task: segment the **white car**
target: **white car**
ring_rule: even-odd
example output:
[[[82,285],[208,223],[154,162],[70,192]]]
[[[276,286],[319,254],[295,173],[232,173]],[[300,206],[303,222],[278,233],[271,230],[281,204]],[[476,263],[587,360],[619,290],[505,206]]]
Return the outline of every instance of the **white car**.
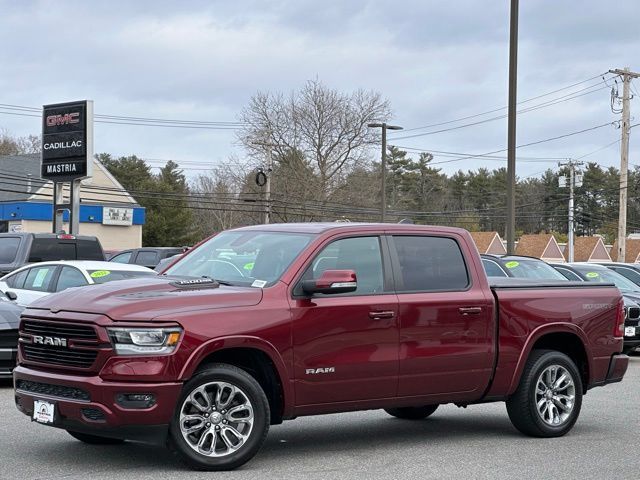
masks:
[[[79,261],[54,261],[29,264],[14,271],[0,278],[0,290],[14,292],[17,296],[16,302],[20,305],[26,306],[39,298],[70,288],[138,277],[156,275],[157,273],[146,267],[128,264],[121,264],[103,261]]]

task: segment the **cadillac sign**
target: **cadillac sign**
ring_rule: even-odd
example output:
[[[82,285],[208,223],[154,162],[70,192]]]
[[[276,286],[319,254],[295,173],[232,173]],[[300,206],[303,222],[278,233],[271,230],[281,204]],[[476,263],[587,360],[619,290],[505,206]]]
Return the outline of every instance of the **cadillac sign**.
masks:
[[[41,178],[58,182],[86,178],[91,176],[92,172],[93,141],[93,101],[84,101],[47,105],[43,107],[42,153],[41,172]]]

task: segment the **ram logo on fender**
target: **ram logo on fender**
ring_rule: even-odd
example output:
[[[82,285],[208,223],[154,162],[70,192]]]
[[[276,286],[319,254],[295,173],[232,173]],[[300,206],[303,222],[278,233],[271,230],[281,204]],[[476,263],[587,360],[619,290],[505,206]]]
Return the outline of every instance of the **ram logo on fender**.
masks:
[[[308,375],[322,374],[335,373],[335,367],[319,367],[321,368],[316,368],[306,369],[305,373]]]

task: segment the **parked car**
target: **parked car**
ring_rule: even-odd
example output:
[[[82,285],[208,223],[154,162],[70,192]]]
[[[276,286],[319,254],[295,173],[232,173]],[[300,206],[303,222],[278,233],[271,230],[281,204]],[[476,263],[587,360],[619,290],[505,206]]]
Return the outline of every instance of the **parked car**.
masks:
[[[502,255],[482,254],[481,259],[488,277],[506,277],[538,280],[561,281],[566,281],[565,277],[557,272],[553,267],[539,258],[514,255]]]
[[[21,305],[27,305],[36,300],[52,293],[62,291],[68,288],[103,283],[131,278],[156,275],[154,271],[144,267],[133,265],[123,265],[102,261],[58,261],[54,262],[43,262],[25,266],[0,279],[0,289],[13,291],[17,296],[17,303]]]
[[[258,453],[271,425],[300,416],[379,408],[398,418],[416,420],[431,416],[442,403],[463,405],[506,400],[508,415],[518,431],[537,437],[558,437],[570,431],[579,415],[584,393],[594,387],[621,381],[630,359],[622,354],[624,314],[621,293],[612,285],[573,282],[570,288],[533,284],[530,280],[490,286],[471,236],[463,229],[402,224],[309,223],[260,225],[222,232],[200,245],[161,275],[78,289],[71,296],[60,292],[41,300],[23,313],[20,334],[19,364],[14,373],[16,407],[31,419],[43,424],[67,430],[74,437],[88,443],[111,443],[128,438],[166,444],[189,465],[200,470],[235,469]],[[241,268],[228,259],[239,257],[245,262]],[[70,400],[64,391],[81,396]]]
[[[30,263],[61,260],[87,260],[104,261],[105,259],[102,247],[99,240],[92,236],[76,236],[64,234],[32,233],[0,233],[0,277]]]
[[[608,268],[625,277],[640,287],[640,264],[634,264],[614,262],[599,262],[599,264],[607,267]]]
[[[586,263],[556,264],[551,265],[569,279],[589,282],[604,283],[611,283],[617,286],[623,295],[625,302],[625,323],[624,352],[628,353],[640,346],[640,287],[627,278],[616,272],[602,265],[584,262]]]
[[[169,247],[145,247],[136,249],[124,250],[109,258],[109,262],[140,265],[149,268],[154,269],[158,264],[162,260],[184,252],[183,248]]]
[[[5,291],[0,291],[0,379],[8,379],[12,378],[12,372],[16,364],[18,345],[18,330],[20,319],[20,314],[24,308],[10,300]]]

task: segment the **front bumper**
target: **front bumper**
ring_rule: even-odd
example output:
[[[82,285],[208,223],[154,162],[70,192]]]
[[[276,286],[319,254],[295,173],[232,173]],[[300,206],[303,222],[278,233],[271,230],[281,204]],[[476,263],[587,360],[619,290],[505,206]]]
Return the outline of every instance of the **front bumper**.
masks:
[[[14,369],[15,399],[17,408],[32,419],[34,400],[42,400],[55,404],[55,421],[50,426],[101,436],[159,443],[164,443],[169,425],[182,387],[182,383],[135,383],[106,381],[97,376],[87,376],[60,374],[39,371],[21,365]],[[152,406],[141,408],[126,408],[117,402],[118,395],[149,394],[154,396],[155,402]]]

